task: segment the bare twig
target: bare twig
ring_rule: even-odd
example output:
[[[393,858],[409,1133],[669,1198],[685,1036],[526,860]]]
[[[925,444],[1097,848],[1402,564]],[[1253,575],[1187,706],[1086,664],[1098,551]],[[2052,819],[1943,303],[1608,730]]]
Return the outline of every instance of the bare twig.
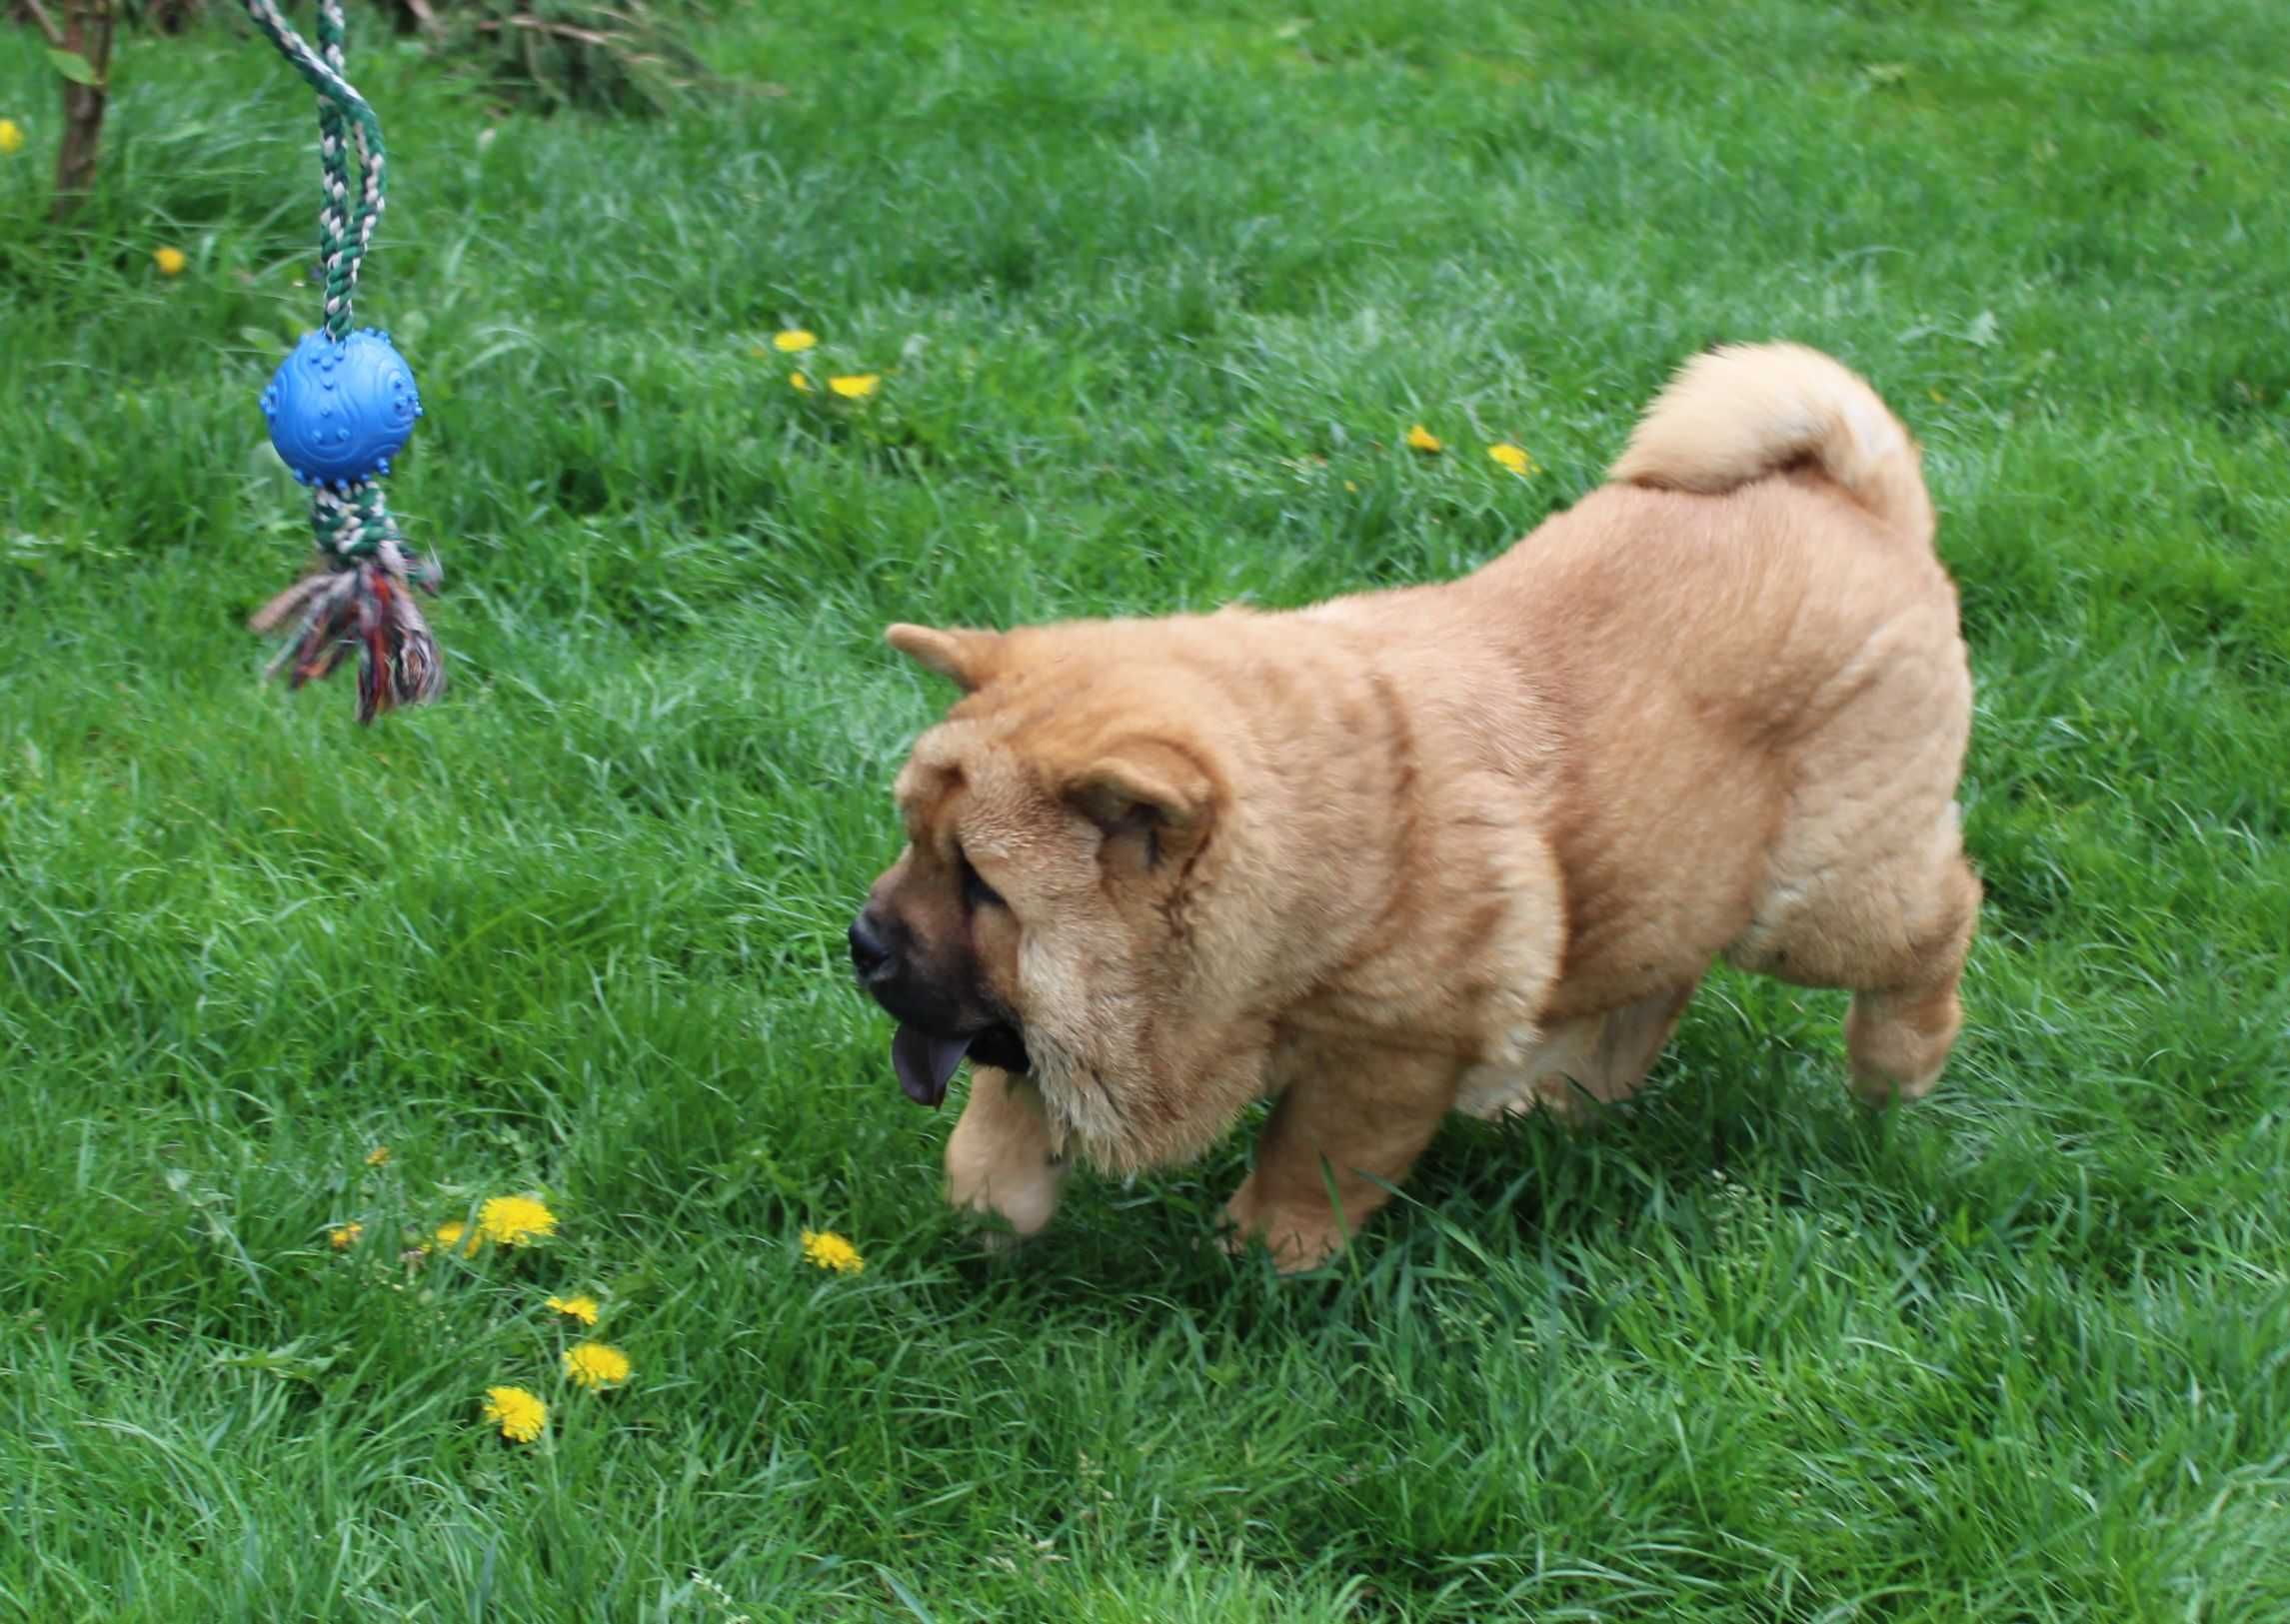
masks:
[[[477,32],[489,34],[498,33],[504,26],[533,31],[553,38],[567,39],[602,48],[616,43],[614,35],[550,19],[544,19],[525,14],[518,14],[499,21],[489,20],[476,24]]]
[[[21,4],[52,49],[66,49],[65,35],[39,0],[21,0]]]

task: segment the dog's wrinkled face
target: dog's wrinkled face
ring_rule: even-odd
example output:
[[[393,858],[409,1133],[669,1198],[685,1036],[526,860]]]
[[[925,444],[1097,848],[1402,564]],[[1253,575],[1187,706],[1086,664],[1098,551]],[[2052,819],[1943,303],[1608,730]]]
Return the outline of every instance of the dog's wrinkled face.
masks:
[[[1166,706],[1144,704],[1124,672],[1033,632],[1003,636],[894,627],[891,643],[963,687],[969,696],[918,742],[895,787],[909,841],[850,929],[860,982],[897,1021],[893,1064],[909,1097],[936,1106],[964,1058],[1028,1076],[1041,1097],[1056,1143],[1126,1171],[1192,1151],[1230,1118],[1196,1123],[1201,1062],[1192,1049],[1221,1041],[1190,905],[1206,869],[1219,797],[1205,747]]]
[[[853,961],[861,983],[898,1022],[892,1057],[902,1087],[916,1102],[933,1107],[942,1101],[953,1073],[966,1056],[1017,1073],[1030,1069],[1017,1002],[1016,956],[1023,922],[1010,897],[986,877],[981,858],[1001,872],[1007,858],[990,833],[979,851],[978,829],[967,838],[962,814],[967,783],[959,768],[950,764],[908,768],[898,792],[909,834],[907,849],[877,883],[850,932]]]

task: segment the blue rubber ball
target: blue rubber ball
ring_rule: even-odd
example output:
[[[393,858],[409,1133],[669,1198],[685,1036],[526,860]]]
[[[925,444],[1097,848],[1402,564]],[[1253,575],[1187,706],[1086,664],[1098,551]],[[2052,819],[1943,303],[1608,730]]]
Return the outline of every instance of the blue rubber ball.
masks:
[[[412,372],[383,331],[363,328],[337,342],[322,331],[306,334],[279,368],[260,398],[274,447],[300,484],[346,485],[389,470],[389,461],[403,447],[422,411]]]

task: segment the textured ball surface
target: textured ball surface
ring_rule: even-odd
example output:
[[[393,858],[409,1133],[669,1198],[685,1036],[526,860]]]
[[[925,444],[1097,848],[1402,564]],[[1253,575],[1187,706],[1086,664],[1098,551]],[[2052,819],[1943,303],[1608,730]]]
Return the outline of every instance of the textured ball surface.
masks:
[[[389,470],[389,460],[403,447],[422,411],[412,372],[383,332],[364,328],[337,342],[321,331],[306,334],[274,375],[260,399],[275,449],[300,483],[343,485]]]

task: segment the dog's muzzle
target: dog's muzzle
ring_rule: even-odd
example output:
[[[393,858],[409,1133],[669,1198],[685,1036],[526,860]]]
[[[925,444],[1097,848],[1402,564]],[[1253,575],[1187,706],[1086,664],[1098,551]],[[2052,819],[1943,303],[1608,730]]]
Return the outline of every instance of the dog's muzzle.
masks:
[[[872,905],[860,913],[849,929],[849,943],[859,984],[898,1022],[892,1045],[893,1067],[908,1097],[932,1108],[942,1104],[954,1073],[966,1059],[1014,1072],[1026,1072],[1029,1063],[1022,1033],[1013,1021],[966,1018],[961,1003],[916,970],[906,931],[896,921],[883,918]]]

